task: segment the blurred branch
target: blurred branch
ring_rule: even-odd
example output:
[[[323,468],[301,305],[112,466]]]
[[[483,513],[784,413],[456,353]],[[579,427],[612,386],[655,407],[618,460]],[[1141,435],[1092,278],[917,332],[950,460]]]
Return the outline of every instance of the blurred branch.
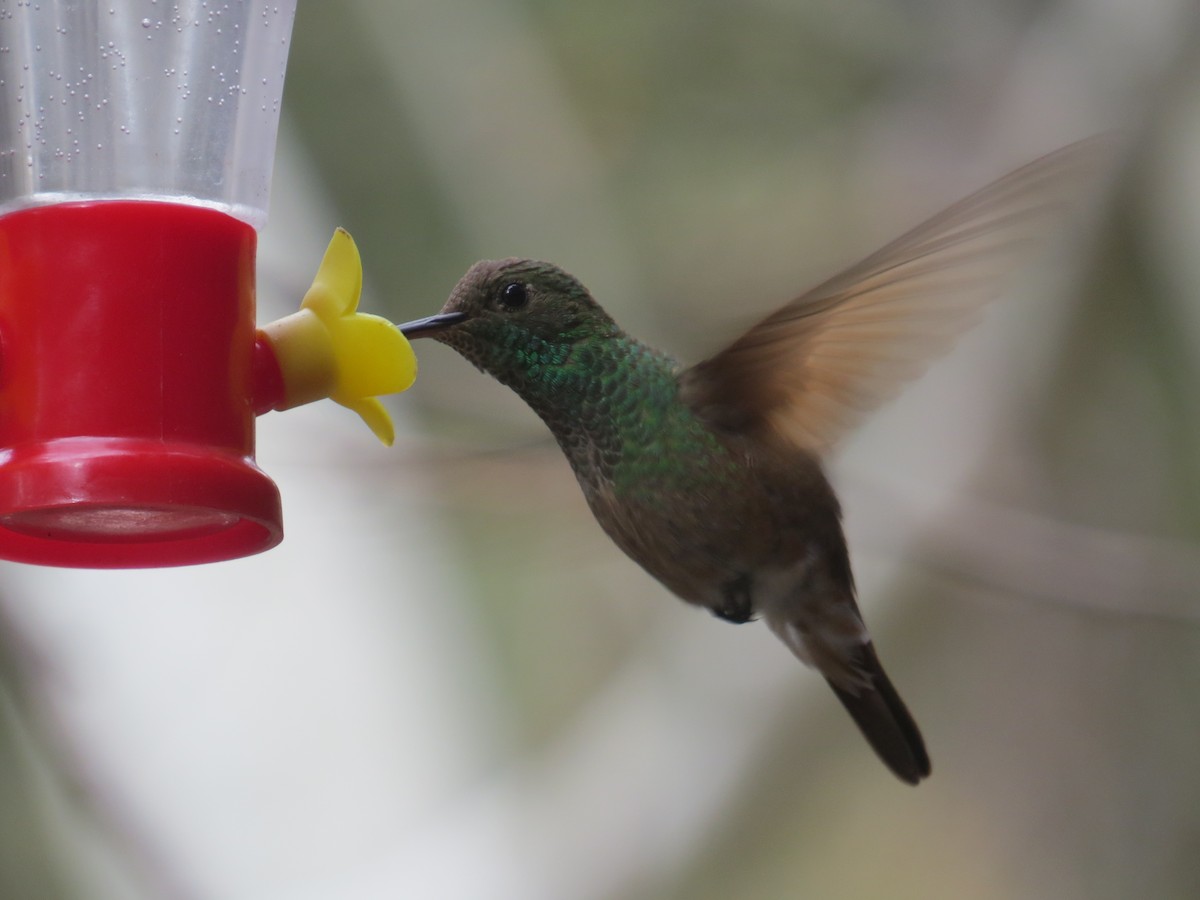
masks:
[[[975,582],[1030,603],[1059,607],[1093,615],[1200,626],[1200,554],[1192,544],[1053,520],[1030,512],[961,497],[924,535],[916,555],[917,562],[958,578]]]
[[[910,557],[911,563],[1019,598],[1024,602],[1076,610],[1088,614],[1200,625],[1200,551],[1190,542],[1071,523],[1031,511],[991,503],[960,493],[920,535],[915,548],[895,550]],[[410,437],[401,446],[405,464],[395,469],[397,477],[423,480],[432,474],[446,482],[444,497],[466,497],[485,505],[511,503],[516,496],[524,503],[578,503],[582,515],[583,505],[549,436],[506,444],[475,445],[457,440],[430,440]],[[877,547],[916,530],[917,507],[906,500],[904,492],[890,490],[856,475],[849,491],[870,495],[849,501],[847,507],[869,510],[873,519],[866,543]],[[546,478],[548,467],[560,467],[562,478]]]

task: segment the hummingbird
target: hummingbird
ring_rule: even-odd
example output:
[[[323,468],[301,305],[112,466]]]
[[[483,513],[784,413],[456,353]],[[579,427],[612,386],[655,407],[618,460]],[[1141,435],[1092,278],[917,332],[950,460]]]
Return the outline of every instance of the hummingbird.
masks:
[[[519,258],[479,261],[457,283],[440,313],[399,326],[404,335],[440,341],[519,394],[555,436],[598,523],[618,547],[676,596],[732,624],[761,618],[795,656],[820,672],[882,762],[900,779],[915,786],[932,772],[922,733],[882,666],[860,613],[838,499],[824,470],[824,460],[846,431],[951,345],[1064,212],[1094,151],[1094,140],[1079,142],[1034,161],[960,201],[876,252],[780,307],[713,356],[689,368],[624,331],[576,278],[551,263]]]

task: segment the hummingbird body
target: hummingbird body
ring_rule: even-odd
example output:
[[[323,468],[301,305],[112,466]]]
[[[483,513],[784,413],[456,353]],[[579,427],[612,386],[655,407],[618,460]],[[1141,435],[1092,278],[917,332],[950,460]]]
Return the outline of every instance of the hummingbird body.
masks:
[[[617,546],[677,596],[731,622],[744,623],[761,616],[798,657],[819,669],[843,700],[863,709],[855,716],[885,760],[904,779],[915,784],[930,768],[919,733],[877,661],[857,608],[839,504],[816,456],[784,440],[769,440],[713,426],[686,402],[682,370],[672,358],[625,334],[575,279],[548,263],[510,259],[478,263],[465,275],[446,306],[447,311],[474,308],[514,283],[530,293],[557,298],[544,317],[486,319],[469,313],[476,327],[447,328],[432,335],[517,392],[549,427],[568,460],[597,521]],[[857,701],[863,694],[877,699],[865,706]]]
[[[931,772],[921,733],[881,666],[858,609],[839,503],[823,471],[821,457],[860,416],[892,393],[970,322],[1051,212],[1060,212],[1070,179],[1091,154],[1085,141],[1034,162],[955,205],[871,256],[779,309],[708,360],[688,369],[623,332],[577,280],[550,263],[521,259],[478,262],[462,277],[440,314],[400,327],[408,336],[432,335],[517,392],[549,427],[563,451],[600,526],[624,552],[678,597],[737,624],[760,617],[796,656],[822,673],[880,758],[900,778],[915,785]]]

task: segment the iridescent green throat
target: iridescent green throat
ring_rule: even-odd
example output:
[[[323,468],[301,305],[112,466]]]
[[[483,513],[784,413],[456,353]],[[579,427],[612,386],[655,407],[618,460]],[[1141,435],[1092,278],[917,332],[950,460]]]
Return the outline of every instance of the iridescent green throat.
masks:
[[[469,330],[460,329],[444,338],[469,360],[518,393],[550,428],[585,487],[604,481],[632,489],[651,457],[663,464],[662,451],[686,443],[699,452],[712,450],[716,440],[679,399],[675,360],[624,333],[612,321],[587,323],[591,333],[584,337],[568,332],[556,340],[547,340],[502,320]]]

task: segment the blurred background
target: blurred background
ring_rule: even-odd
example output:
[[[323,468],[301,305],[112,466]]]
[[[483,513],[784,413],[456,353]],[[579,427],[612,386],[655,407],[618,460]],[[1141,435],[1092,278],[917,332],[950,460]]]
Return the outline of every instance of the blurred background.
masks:
[[[819,677],[800,667],[761,625],[733,628],[674,600],[603,537],[549,435],[520,402],[442,346],[418,343],[422,373],[412,391],[388,401],[401,431],[395,449],[378,448],[350,413],[329,403],[260,419],[259,462],[282,488],[288,534],[282,547],[252,559],[184,570],[112,573],[0,566],[0,897],[21,898],[720,900],[724,898],[1200,897],[1200,99],[1200,19],[1191,0],[780,0],[551,3],[547,0],[301,0],[291,52],[270,223],[260,237],[260,322],[296,307],[335,224],[356,235],[367,267],[363,308],[402,320],[432,313],[474,259],[521,254],[554,260],[578,276],[627,329],[691,361],[717,348],[741,326],[988,180],[1077,137],[1119,128],[1120,156],[1087,212],[957,348],[851,439],[829,468],[842,497],[863,607],[886,665],[926,734],[935,774],[914,791],[880,766]]]

